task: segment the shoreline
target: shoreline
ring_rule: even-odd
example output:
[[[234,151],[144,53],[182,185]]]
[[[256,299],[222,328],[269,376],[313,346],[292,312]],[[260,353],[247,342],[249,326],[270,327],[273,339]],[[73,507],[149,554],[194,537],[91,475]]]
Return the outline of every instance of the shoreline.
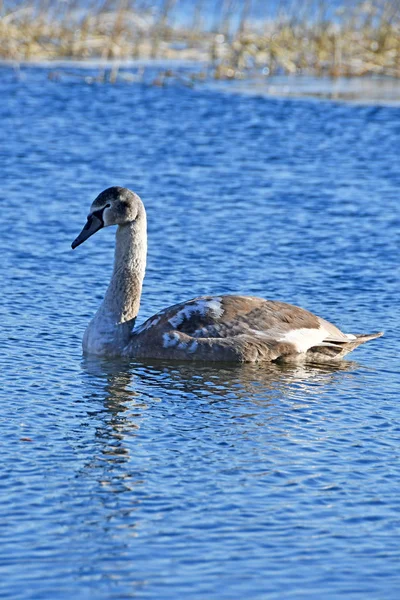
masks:
[[[18,61],[0,59],[0,67],[12,69],[17,73],[31,68],[47,70],[49,78],[57,80],[79,77],[88,84],[93,83],[111,84],[120,83],[146,83],[150,85],[164,86],[174,81],[190,83],[191,87],[204,87],[230,93],[263,96],[273,98],[293,98],[316,99],[355,103],[400,106],[400,80],[386,75],[355,77],[339,77],[317,76],[310,74],[264,76],[259,73],[253,73],[241,79],[219,80],[205,74],[209,66],[207,62],[181,59],[129,59],[125,60],[107,59],[89,59],[83,60],[69,59]]]

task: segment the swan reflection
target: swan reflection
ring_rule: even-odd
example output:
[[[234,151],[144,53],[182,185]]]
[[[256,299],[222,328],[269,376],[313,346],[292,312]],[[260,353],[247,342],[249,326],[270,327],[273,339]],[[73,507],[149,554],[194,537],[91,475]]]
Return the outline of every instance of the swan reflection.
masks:
[[[88,397],[94,396],[92,421],[96,422],[95,438],[97,448],[84,470],[86,476],[97,479],[96,501],[101,503],[113,521],[119,523],[121,536],[129,528],[129,540],[138,535],[139,542],[141,527],[151,527],[155,514],[165,528],[172,510],[181,514],[182,506],[189,501],[201,504],[220,486],[227,491],[232,483],[240,486],[256,480],[262,481],[262,491],[282,485],[282,481],[297,481],[296,457],[304,446],[314,450],[316,422],[323,422],[324,403],[333,389],[342,383],[343,378],[351,378],[358,365],[349,363],[313,368],[308,366],[250,365],[198,365],[155,362],[149,363],[114,360],[85,359],[81,366]],[[328,434],[318,427],[318,444]],[[311,465],[312,477],[316,473]]]
[[[296,400],[301,396],[303,400],[316,401],[324,391],[341,376],[351,377],[358,366],[356,362],[344,362],[333,365],[313,366],[309,365],[247,364],[223,364],[207,363],[194,365],[190,363],[173,363],[169,361],[133,362],[128,360],[89,358],[83,360],[82,367],[92,383],[100,384],[104,400],[104,405],[112,416],[110,424],[118,428],[113,419],[120,422],[122,414],[128,411],[131,419],[130,428],[140,428],[139,420],[152,402],[168,399],[182,403],[189,400],[197,400],[210,405],[231,400],[251,404],[269,404],[273,399]]]

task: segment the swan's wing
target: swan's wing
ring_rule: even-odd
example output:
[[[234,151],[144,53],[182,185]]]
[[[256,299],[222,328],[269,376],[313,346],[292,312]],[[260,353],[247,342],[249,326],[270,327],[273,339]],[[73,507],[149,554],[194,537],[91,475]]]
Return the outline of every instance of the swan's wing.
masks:
[[[223,360],[234,361],[285,360],[292,361],[306,354],[314,360],[325,361],[341,357],[368,338],[344,333],[334,325],[301,308],[285,303],[246,296],[204,296],[178,304],[161,311],[133,330],[131,343],[126,352],[139,357],[164,358],[182,360]],[[367,337],[371,340],[379,334]]]
[[[162,334],[176,332],[195,338],[210,338],[217,339],[235,338],[242,335],[293,345],[293,352],[306,352],[308,348],[325,341],[337,340],[348,341],[349,338],[333,325],[305,310],[290,304],[249,296],[235,296],[202,296],[170,307],[156,314],[139,327],[133,330],[133,336],[144,333],[148,336],[158,333]]]

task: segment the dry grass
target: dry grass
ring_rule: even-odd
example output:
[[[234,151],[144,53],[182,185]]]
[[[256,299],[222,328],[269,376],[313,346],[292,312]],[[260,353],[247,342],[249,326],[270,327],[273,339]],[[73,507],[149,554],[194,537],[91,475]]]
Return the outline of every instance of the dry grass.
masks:
[[[216,0],[213,26],[206,26],[205,1],[192,2],[192,22],[184,28],[174,25],[174,18],[179,8],[179,0],[161,0],[155,9],[152,2],[136,0],[118,0],[59,2],[42,0],[29,2],[0,2],[0,58],[16,61],[67,59],[86,59],[179,58],[203,61],[209,64],[208,73],[217,78],[238,78],[261,72],[265,75],[280,73],[306,73],[335,76],[359,76],[369,74],[383,74],[400,78],[400,0],[348,3],[335,13],[327,16],[327,6],[322,2],[299,3],[282,0],[275,13],[255,22],[251,18],[256,0]]]

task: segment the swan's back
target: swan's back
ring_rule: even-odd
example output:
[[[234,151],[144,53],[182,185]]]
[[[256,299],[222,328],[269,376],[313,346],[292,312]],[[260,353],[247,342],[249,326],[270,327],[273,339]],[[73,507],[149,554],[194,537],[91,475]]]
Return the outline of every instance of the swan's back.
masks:
[[[233,296],[203,296],[170,307],[158,313],[133,330],[131,340],[125,350],[125,354],[142,358],[161,358],[180,360],[244,361],[274,361],[278,360],[291,361],[306,359],[322,362],[340,359],[355,347],[367,340],[364,336],[357,336],[341,332],[337,327],[304,309],[283,302],[266,300],[251,296]],[[381,334],[371,334],[368,340]]]

